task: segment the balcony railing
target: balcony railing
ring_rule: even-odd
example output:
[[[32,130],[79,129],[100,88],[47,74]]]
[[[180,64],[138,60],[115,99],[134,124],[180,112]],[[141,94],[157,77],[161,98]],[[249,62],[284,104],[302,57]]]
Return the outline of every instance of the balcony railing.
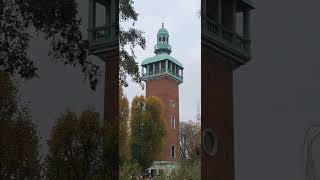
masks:
[[[235,32],[234,32],[215,22],[207,18],[203,20],[204,25],[203,28],[203,33],[211,40],[221,43],[228,48],[247,57],[250,57],[250,40],[247,40]]]
[[[161,49],[169,49],[171,52],[171,45],[167,44],[156,44],[154,48],[154,50]]]
[[[181,82],[183,81],[183,75],[182,77],[179,73],[175,73],[177,72],[170,70],[172,69],[157,69],[159,70],[151,71],[147,73],[142,74],[142,77],[145,79],[153,78],[153,77],[164,74],[168,74],[175,78],[176,79]]]
[[[90,29],[88,30],[89,36],[89,40],[90,42],[105,43],[113,42],[118,41],[117,33],[118,34],[117,26],[113,25],[114,26],[104,26],[98,27],[94,29]]]

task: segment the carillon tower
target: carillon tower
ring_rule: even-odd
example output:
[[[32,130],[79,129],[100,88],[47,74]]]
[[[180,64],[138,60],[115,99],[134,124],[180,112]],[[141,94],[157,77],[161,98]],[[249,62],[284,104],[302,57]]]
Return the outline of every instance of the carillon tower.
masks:
[[[157,43],[154,48],[155,56],[145,59],[142,63],[142,75],[143,79],[146,83],[146,96],[154,96],[159,98],[164,105],[162,115],[165,121],[167,132],[166,136],[165,136],[163,145],[159,160],[155,162],[151,168],[151,174],[165,173],[165,171],[170,172],[176,168],[176,163],[179,159],[179,122],[179,86],[183,81],[183,65],[176,59],[170,56],[172,50],[169,41],[169,32],[164,27],[164,23],[162,26],[157,35]]]
[[[202,0],[201,10],[202,14],[201,25],[202,23],[201,36],[201,60],[202,58],[201,67],[202,75],[201,79],[202,97],[202,114],[202,156],[201,160],[202,166],[201,173],[202,179],[214,180],[234,180],[234,138],[233,115],[233,71],[250,60],[251,56],[250,51],[250,11],[255,8],[251,0]],[[236,28],[240,26],[241,30]],[[236,33],[242,31],[242,34]]]

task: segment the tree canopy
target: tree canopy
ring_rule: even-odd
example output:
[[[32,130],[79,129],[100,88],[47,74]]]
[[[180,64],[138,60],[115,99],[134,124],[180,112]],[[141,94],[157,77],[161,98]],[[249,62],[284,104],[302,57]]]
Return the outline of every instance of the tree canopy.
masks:
[[[82,112],[79,116],[74,112],[68,110],[59,116],[52,130],[48,143],[49,151],[46,157],[46,174],[48,179],[84,179],[103,174],[103,141],[102,122],[99,113],[90,107],[89,109]]]
[[[128,99],[124,93],[122,88],[120,88],[119,103],[119,112],[120,110],[119,119],[119,162],[120,166],[125,163],[128,159],[129,154],[128,139],[129,135],[128,137],[129,129],[128,124],[130,120],[130,116],[129,103]]]
[[[107,130],[104,129],[103,122],[98,112],[96,112],[94,108],[90,107],[89,109],[82,111],[79,116],[74,112],[68,110],[60,115],[52,129],[50,137],[48,141],[49,152],[46,158],[46,171],[48,179],[66,179],[71,178],[82,179],[96,177],[100,175],[107,175],[110,165],[103,162],[111,162],[105,158],[111,158],[117,160],[118,158],[104,155],[104,148],[110,148],[110,143],[106,143],[108,147],[104,147],[104,140],[115,140],[109,135],[115,134],[110,132],[116,130],[111,128]],[[128,138],[129,108],[129,103],[127,98],[120,87],[119,105],[120,103],[119,137],[119,165],[128,169],[127,167],[129,156]]]
[[[133,99],[131,106],[130,137],[130,147],[132,160],[137,163],[143,169],[150,167],[152,164],[158,157],[160,153],[162,145],[162,140],[166,132],[164,121],[161,116],[162,108],[161,102],[158,98],[154,97],[150,97],[146,98],[143,96],[138,96]]]
[[[193,122],[195,121],[188,121],[186,122],[180,122],[180,139],[181,159],[179,163],[180,164],[176,172],[177,173],[171,174],[171,175],[169,179],[172,180],[196,180],[201,179],[201,158],[200,154],[201,148],[201,126],[199,121]],[[200,114],[198,114],[197,119],[200,120]]]
[[[189,122],[180,122],[180,135],[179,133],[180,144],[181,160],[184,161],[193,161],[198,160],[200,159],[201,143],[201,126],[199,122],[187,121]]]
[[[20,104],[17,93],[16,85],[12,81],[10,77],[7,73],[0,71],[0,120],[0,179],[41,179],[40,175],[41,169],[39,149],[39,140],[40,140],[36,125],[32,121],[30,110],[27,104]]]

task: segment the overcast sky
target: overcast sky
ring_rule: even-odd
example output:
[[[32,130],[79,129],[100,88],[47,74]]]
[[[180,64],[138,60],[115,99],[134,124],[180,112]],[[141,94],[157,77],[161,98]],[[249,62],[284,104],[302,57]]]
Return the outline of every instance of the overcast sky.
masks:
[[[319,81],[320,73],[319,43],[320,39],[319,9],[320,1],[309,0],[305,1],[297,0],[261,0],[256,2],[257,10],[253,12],[252,28],[253,44],[253,58],[251,62],[235,71],[234,77],[235,131],[236,180],[299,180],[304,179],[304,146],[303,142],[306,129],[313,123],[320,122],[320,85]],[[170,33],[170,41],[173,48],[172,55],[185,65],[184,83],[180,86],[181,120],[191,119],[196,111],[196,104],[200,96],[200,48],[200,22],[196,12],[199,5],[199,0],[173,0],[169,1],[143,0],[137,0],[135,6],[141,15],[136,26],[145,31],[147,42],[147,47],[145,51],[137,50],[138,59],[140,63],[144,58],[152,56],[156,33],[161,26],[163,16],[165,24]],[[91,91],[86,83],[82,81],[81,71],[49,62],[47,56],[48,44],[41,40],[36,40],[32,43],[31,56],[38,59],[40,79],[23,84],[22,93],[26,99],[31,101],[33,117],[38,124],[41,134],[45,139],[57,115],[62,112],[68,107],[79,112],[89,104],[94,104],[101,113],[103,108],[103,84],[100,84],[96,92]],[[80,12],[84,19],[83,31],[85,31],[87,8],[87,1],[80,1]],[[132,87],[126,91],[130,99],[137,93],[145,93],[130,83]]]

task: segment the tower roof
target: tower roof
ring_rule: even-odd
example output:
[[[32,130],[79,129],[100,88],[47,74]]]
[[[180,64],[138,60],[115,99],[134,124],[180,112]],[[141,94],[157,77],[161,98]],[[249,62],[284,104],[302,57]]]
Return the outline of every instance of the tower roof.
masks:
[[[164,23],[162,23],[162,27],[163,28],[159,29],[158,33],[158,37],[160,35],[165,35],[169,36],[169,33],[167,29],[165,28],[164,27]]]
[[[182,69],[183,67],[182,62],[181,64],[178,60],[167,54],[163,53],[164,54],[159,54],[152,57],[147,58],[143,61],[141,65],[143,66],[148,64],[153,63],[164,60],[169,60],[174,63],[181,67]]]

